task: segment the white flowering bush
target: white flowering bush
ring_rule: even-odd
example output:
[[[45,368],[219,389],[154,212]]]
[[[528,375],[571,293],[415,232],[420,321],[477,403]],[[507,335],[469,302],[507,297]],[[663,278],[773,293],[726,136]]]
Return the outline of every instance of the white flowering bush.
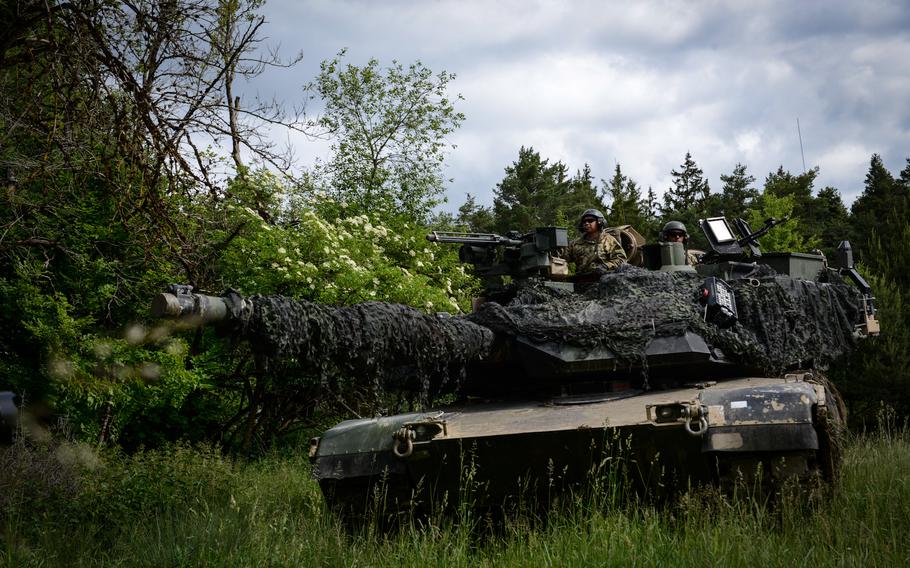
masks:
[[[331,219],[320,211],[333,211],[335,204],[323,196],[309,208],[299,208],[292,219],[272,224],[267,223],[250,207],[235,206],[230,213],[238,220],[247,220],[246,228],[223,256],[219,272],[222,286],[238,289],[242,294],[280,294],[331,305],[347,305],[367,301],[385,301],[406,304],[429,312],[442,311],[455,313],[469,309],[471,296],[477,292],[478,286],[469,269],[458,262],[456,245],[435,245],[425,240],[426,228],[402,221],[389,223],[365,214]]]

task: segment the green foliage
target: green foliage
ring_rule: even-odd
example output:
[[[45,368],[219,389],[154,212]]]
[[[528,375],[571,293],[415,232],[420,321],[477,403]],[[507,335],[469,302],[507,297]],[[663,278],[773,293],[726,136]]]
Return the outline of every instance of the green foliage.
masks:
[[[716,204],[716,210],[711,214],[722,214],[729,219],[747,218],[749,210],[754,207],[760,195],[758,190],[751,185],[755,182],[755,177],[747,173],[747,167],[741,163],[737,163],[732,173],[726,175],[722,174],[720,178],[723,183],[722,192]]]
[[[640,232],[646,231],[649,224],[646,209],[646,204],[642,199],[641,193],[636,182],[623,174],[620,164],[616,164],[613,177],[609,181],[603,180],[604,190],[610,204],[607,215],[607,224],[611,226],[630,224]]]
[[[821,249],[830,259],[841,241],[849,239],[851,231],[848,212],[837,189],[832,187],[826,187],[819,191],[812,204],[811,209],[818,220],[815,236],[819,239]]]
[[[689,152],[687,152],[679,170],[672,170],[673,185],[664,195],[663,213],[666,218],[677,217],[683,212],[696,209],[698,204],[707,199],[710,193],[710,187],[703,174],[703,170],[699,168]]]
[[[765,235],[759,239],[762,250],[766,252],[808,252],[818,246],[818,239],[804,236],[800,229],[800,219],[794,212],[794,204],[795,200],[792,195],[778,196],[772,193],[766,193],[763,197],[760,209],[751,211],[749,222],[753,230],[760,228],[765,220],[773,217],[779,219],[790,217],[789,221],[774,228]]]
[[[715,212],[712,207],[712,198],[709,185],[701,169],[697,165],[688,151],[679,170],[671,170],[674,185],[663,196],[662,216],[660,226],[671,220],[680,221],[685,225],[690,237],[689,246],[698,249],[707,249],[707,243],[698,227],[698,219],[712,216]]]
[[[906,220],[899,233],[884,241],[874,232],[867,243],[865,275],[875,297],[878,318],[881,325],[881,335],[864,341],[842,367],[831,370],[833,376],[853,412],[851,419],[855,424],[870,425],[880,404],[886,404],[896,410],[901,417],[910,416],[910,310],[910,294],[906,267],[910,261],[910,220]]]
[[[324,103],[324,113],[315,123],[333,137],[332,156],[320,176],[333,197],[349,204],[356,214],[383,212],[406,216],[416,220],[425,220],[431,208],[437,204],[442,190],[442,166],[447,146],[446,139],[464,120],[463,114],[456,112],[453,98],[446,92],[455,75],[443,71],[435,74],[418,61],[406,67],[396,61],[382,71],[377,60],[371,59],[362,67],[341,63],[344,51],[338,57],[322,63],[319,77],[306,88]]]
[[[904,170],[898,180],[885,169],[880,157],[876,154],[871,157],[869,170],[866,175],[864,191],[853,204],[851,209],[852,241],[855,246],[857,258],[862,260],[866,259],[874,231],[879,237],[887,239],[899,235],[903,227],[910,218],[910,166]]]
[[[407,303],[429,311],[466,309],[474,282],[457,263],[456,251],[429,246],[418,223],[439,196],[444,139],[463,119],[445,93],[451,74],[434,74],[418,63],[406,68],[397,63],[381,74],[375,60],[362,69],[328,62],[312,87],[326,99],[323,127],[336,136],[334,167],[308,174],[305,184],[289,187],[257,164],[280,165],[251,123],[281,123],[282,116],[266,105],[246,111],[230,93],[233,78],[253,76],[265,61],[250,60],[249,48],[261,40],[257,1],[182,0],[167,3],[75,3],[32,7],[14,12],[0,67],[0,191],[0,388],[16,390],[33,409],[47,408],[46,420],[63,420],[81,439],[119,443],[131,449],[175,439],[219,439],[224,428],[245,406],[243,386],[269,383],[274,377],[255,376],[247,353],[205,332],[178,335],[175,330],[144,325],[152,297],[168,282],[185,282],[210,292],[234,286],[250,293],[281,293],[337,305],[377,299]],[[235,174],[230,180],[218,175],[232,164],[199,141],[221,142],[230,137]],[[317,184],[333,190],[352,189],[341,201],[313,197]],[[375,118],[373,130],[356,128],[354,114]],[[239,148],[249,149],[256,160],[248,167],[240,163]],[[362,190],[373,193],[375,202],[353,199]]]
[[[850,238],[848,226],[847,212],[837,188],[825,187],[814,197],[814,182],[820,172],[817,167],[802,174],[794,175],[780,167],[777,171],[768,175],[765,181],[765,190],[763,195],[756,200],[758,205],[769,196],[788,197],[792,200],[793,208],[798,218],[798,232],[813,246],[819,248],[827,255],[831,255],[841,241]]]
[[[511,230],[527,231],[537,227],[556,225],[575,225],[584,209],[595,208],[605,212],[606,208],[597,194],[590,169],[587,165],[573,177],[569,178],[567,166],[560,162],[552,164],[531,148],[521,147],[518,159],[505,169],[506,174],[494,191],[494,207],[495,228],[499,233]]]
[[[805,566],[855,565],[900,566],[910,557],[910,546],[904,536],[910,528],[910,486],[902,481],[910,464],[910,441],[905,427],[853,439],[847,444],[841,482],[830,491],[822,491],[812,506],[784,495],[775,508],[766,508],[746,498],[730,498],[695,489],[668,507],[598,507],[579,496],[568,496],[569,505],[550,512],[544,524],[532,513],[506,515],[500,528],[490,529],[483,518],[437,519],[390,534],[371,531],[347,535],[322,504],[316,482],[310,478],[303,458],[270,458],[249,464],[231,462],[216,452],[177,447],[127,458],[76,449],[31,457],[31,467],[22,468],[23,457],[3,454],[4,508],[4,552],[7,565],[64,566],[124,565],[135,566],[229,565],[310,565],[316,557],[323,566],[416,566],[441,564],[463,566],[594,565],[703,565],[706,559],[723,566],[792,566],[795,557]],[[59,473],[63,462],[84,462],[68,486]],[[24,483],[25,471],[46,476],[41,482]],[[42,491],[52,483],[58,488],[52,492]]]
[[[407,304],[430,311],[459,311],[469,309],[474,280],[458,261],[456,248],[431,245],[425,240],[426,228],[402,218],[381,218],[364,213],[351,216],[332,216],[338,209],[338,202],[331,198],[317,195],[312,207],[296,209],[293,222],[267,223],[249,207],[228,205],[234,219],[245,221],[244,230],[224,253],[217,267],[223,288],[232,287],[246,293],[279,294],[332,305],[347,305],[359,302],[379,300]]]
[[[476,199],[472,194],[467,194],[465,203],[460,206],[458,210],[458,215],[454,222],[462,227],[468,232],[490,232],[494,230],[495,220],[492,209],[487,207],[482,206],[476,203]]]

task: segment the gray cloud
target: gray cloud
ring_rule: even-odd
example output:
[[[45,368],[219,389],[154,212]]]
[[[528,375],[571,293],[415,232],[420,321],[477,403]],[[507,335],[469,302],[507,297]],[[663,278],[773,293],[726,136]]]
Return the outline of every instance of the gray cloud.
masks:
[[[307,1],[273,0],[265,6],[270,39],[288,53],[303,50],[304,62],[293,71],[266,75],[249,88],[293,102],[302,100],[300,87],[317,74],[319,62],[348,47],[348,61],[359,64],[374,56],[382,62],[422,60],[429,68],[457,73],[453,89],[466,97],[460,107],[468,119],[451,140],[456,144],[448,159],[450,211],[456,209],[468,191],[489,205],[493,189],[522,146],[532,146],[550,160],[561,160],[574,170],[588,163],[597,177],[609,177],[616,163],[641,185],[662,193],[670,184],[670,172],[689,150],[717,190],[720,177],[742,161],[760,182],[779,166],[796,173],[803,169],[795,120],[799,117],[807,167],[820,167],[818,187],[836,186],[848,203],[860,193],[871,153],[880,153],[891,172],[902,170],[910,153],[910,8],[902,2],[708,2],[656,1],[649,2],[449,1]],[[304,164],[325,153],[326,145],[295,138],[297,152]]]

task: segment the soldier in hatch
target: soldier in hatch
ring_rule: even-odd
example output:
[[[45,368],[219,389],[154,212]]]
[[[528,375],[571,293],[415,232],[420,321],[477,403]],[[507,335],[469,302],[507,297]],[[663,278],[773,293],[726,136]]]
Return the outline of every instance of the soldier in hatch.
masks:
[[[588,209],[582,215],[578,224],[578,229],[583,235],[571,243],[562,251],[557,256],[575,264],[576,274],[580,274],[612,270],[627,262],[627,256],[621,245],[615,238],[605,231],[606,225],[603,215],[597,209]]]
[[[687,265],[695,266],[699,261],[695,254],[688,250],[688,246],[689,236],[685,226],[682,222],[673,220],[666,223],[659,235],[659,241],[664,242],[681,242],[686,250]]]

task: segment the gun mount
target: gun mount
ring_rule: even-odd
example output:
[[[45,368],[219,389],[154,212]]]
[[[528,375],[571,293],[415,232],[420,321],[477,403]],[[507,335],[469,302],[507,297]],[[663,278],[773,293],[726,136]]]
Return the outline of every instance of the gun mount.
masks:
[[[431,232],[426,237],[428,241],[440,243],[457,243],[462,245],[459,251],[459,258],[461,262],[473,265],[475,274],[483,280],[488,290],[502,289],[504,275],[510,277],[514,280],[520,280],[536,276],[550,277],[568,274],[565,261],[551,256],[558,249],[568,245],[567,229],[559,227],[542,227],[525,234],[513,231],[504,236],[488,233]]]

